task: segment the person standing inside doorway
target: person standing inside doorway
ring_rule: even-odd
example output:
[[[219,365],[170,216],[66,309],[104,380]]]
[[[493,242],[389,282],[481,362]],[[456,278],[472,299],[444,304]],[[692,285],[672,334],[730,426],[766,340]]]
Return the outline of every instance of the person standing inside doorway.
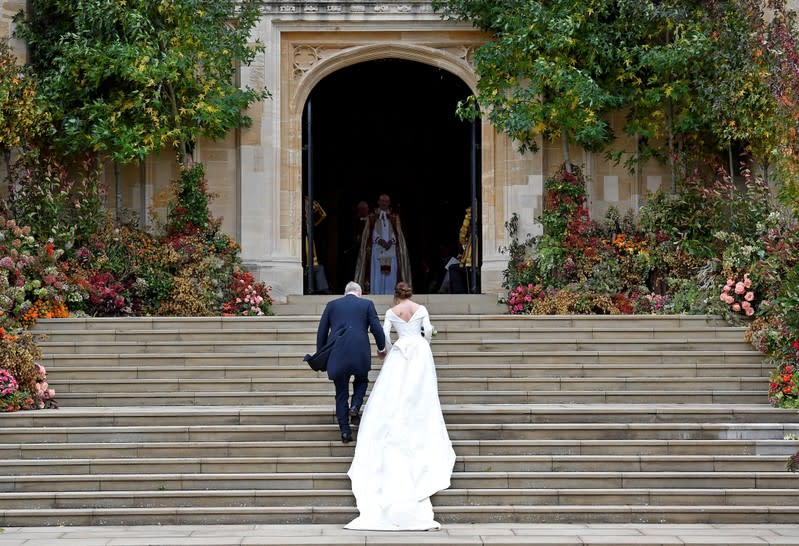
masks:
[[[363,231],[358,261],[355,273],[355,281],[366,287],[366,292],[372,294],[393,294],[397,281],[411,282],[410,264],[407,247],[402,229],[399,214],[390,209],[391,201],[387,194],[381,194],[378,200],[378,208],[370,214]]]
[[[347,276],[355,279],[355,271],[358,265],[358,261],[364,229],[368,222],[370,211],[368,203],[362,199],[353,208],[351,219],[351,229],[349,243],[347,249],[343,252],[346,257],[348,271]]]

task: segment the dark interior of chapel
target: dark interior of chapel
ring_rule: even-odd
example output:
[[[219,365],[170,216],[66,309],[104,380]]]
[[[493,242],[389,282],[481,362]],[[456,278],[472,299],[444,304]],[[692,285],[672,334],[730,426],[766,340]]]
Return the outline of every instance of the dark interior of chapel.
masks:
[[[313,230],[318,262],[324,266],[331,294],[341,294],[345,284],[352,279],[357,256],[353,241],[357,202],[365,200],[373,210],[381,193],[391,196],[392,208],[400,213],[411,262],[414,292],[421,293],[436,291],[441,280],[445,260],[458,252],[458,235],[471,199],[470,149],[473,138],[471,122],[459,120],[455,113],[457,103],[471,94],[468,86],[452,73],[425,64],[395,59],[385,59],[366,62],[347,67],[325,77],[313,90],[306,105],[311,104],[310,120],[303,115],[303,193],[308,196],[309,165],[313,184],[313,194],[328,216]],[[480,190],[478,177],[476,194],[479,202]],[[309,127],[311,138],[309,155],[308,137]]]

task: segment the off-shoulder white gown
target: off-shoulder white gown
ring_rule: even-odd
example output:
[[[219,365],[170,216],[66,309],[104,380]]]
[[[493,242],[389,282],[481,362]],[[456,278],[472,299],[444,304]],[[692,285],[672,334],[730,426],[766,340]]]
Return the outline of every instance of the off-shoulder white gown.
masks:
[[[433,328],[426,308],[421,305],[407,323],[388,309],[383,327],[388,345],[392,326],[399,336],[385,359],[365,407],[357,435],[357,442],[353,461],[348,471],[360,516],[346,525],[347,529],[372,530],[433,530],[441,527],[435,520],[430,497],[438,491],[448,488],[455,460],[455,455],[444,421],[438,396],[437,379],[433,357],[429,344]]]

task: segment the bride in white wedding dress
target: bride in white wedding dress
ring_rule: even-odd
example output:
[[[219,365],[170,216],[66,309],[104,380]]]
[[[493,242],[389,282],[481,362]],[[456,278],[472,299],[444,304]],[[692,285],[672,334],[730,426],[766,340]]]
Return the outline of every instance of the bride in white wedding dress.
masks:
[[[395,290],[396,305],[386,312],[384,326],[388,350],[390,343],[390,333],[392,326],[399,336],[386,358],[367,402],[358,431],[354,459],[348,471],[360,516],[346,525],[346,529],[369,530],[438,530],[441,525],[435,521],[430,496],[449,487],[455,456],[443,417],[438,395],[437,379],[433,357],[429,344],[433,328],[426,308],[411,301],[411,287],[402,281]]]

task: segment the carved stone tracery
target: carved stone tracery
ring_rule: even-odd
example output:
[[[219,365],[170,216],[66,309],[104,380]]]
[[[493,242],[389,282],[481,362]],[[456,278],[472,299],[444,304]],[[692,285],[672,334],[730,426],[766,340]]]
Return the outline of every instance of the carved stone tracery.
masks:
[[[298,79],[309,70],[310,70],[313,66],[320,58],[318,48],[307,45],[299,45],[294,47],[293,58],[293,70],[294,78]]]
[[[292,58],[293,76],[295,82],[302,79],[320,60],[358,46],[353,46],[338,48],[329,48],[317,45],[305,44],[295,44],[293,48]],[[473,45],[461,45],[453,47],[440,47],[434,48],[452,57],[459,59],[473,69],[473,59],[475,48]]]

